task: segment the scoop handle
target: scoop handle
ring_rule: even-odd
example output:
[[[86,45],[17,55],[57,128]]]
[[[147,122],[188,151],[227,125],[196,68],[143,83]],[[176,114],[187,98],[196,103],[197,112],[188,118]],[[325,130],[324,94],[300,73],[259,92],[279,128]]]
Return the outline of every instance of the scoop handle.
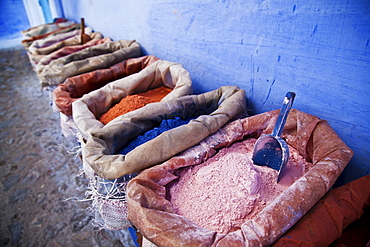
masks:
[[[278,117],[274,128],[273,131],[272,135],[279,138],[284,128],[288,115],[293,103],[295,97],[295,93],[293,92],[288,92],[285,97],[283,103]]]

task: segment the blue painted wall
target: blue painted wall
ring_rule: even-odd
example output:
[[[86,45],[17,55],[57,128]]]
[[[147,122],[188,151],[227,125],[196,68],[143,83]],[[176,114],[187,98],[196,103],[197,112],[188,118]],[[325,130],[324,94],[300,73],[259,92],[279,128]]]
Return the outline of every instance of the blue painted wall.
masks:
[[[236,85],[246,90],[250,111],[254,114],[280,108],[283,97],[287,91],[295,91],[297,96],[293,107],[327,120],[345,142],[355,151],[355,155],[337,183],[339,185],[370,173],[370,99],[370,2],[366,0],[204,0],[127,0],[123,1],[107,0],[61,0],[65,17],[77,21],[84,16],[86,25],[114,39],[136,39],[142,46],[145,54],[152,54],[164,59],[181,63],[188,69],[194,82],[195,91],[199,93],[212,90],[224,85]]]
[[[0,0],[0,40],[10,39],[14,39],[20,37],[21,37],[21,31],[28,29],[30,26],[24,6],[22,0]]]

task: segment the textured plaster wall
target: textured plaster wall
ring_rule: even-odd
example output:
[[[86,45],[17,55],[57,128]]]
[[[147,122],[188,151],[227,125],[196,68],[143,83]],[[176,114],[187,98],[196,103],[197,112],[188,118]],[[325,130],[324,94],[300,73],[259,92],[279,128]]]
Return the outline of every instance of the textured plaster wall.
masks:
[[[62,0],[66,17],[78,21],[83,16],[87,25],[114,39],[135,39],[142,45],[144,54],[152,54],[164,59],[181,63],[190,73],[194,82],[195,91],[199,93],[215,89],[223,85],[236,85],[246,90],[249,108],[253,114],[280,108],[284,96],[287,91],[295,91],[297,96],[293,107],[327,120],[349,147],[355,151],[355,155],[339,181],[343,183],[370,173],[370,96],[370,2],[366,0],[236,0],[189,0],[175,1],[153,0],[127,0],[123,1],[103,0]]]
[[[30,28],[30,26],[24,6],[22,0],[0,0],[0,40],[9,39],[13,39],[21,37],[21,31]]]

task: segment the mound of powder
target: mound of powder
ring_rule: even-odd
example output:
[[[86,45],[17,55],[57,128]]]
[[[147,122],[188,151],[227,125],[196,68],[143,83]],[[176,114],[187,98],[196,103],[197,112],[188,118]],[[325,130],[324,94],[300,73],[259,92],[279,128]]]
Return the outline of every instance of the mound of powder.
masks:
[[[115,118],[126,113],[140,108],[150,103],[158,102],[173,90],[164,86],[160,87],[156,88],[145,92],[132,95],[129,95],[125,97],[118,103],[103,114],[101,116],[98,120],[104,124],[104,125],[108,123]]]
[[[168,194],[168,199],[173,206],[177,214],[184,216],[200,226],[221,233],[227,233],[240,228],[241,224],[247,220],[252,218],[264,208],[269,203],[275,199],[287,186],[277,184],[277,171],[268,167],[254,165],[251,159],[254,145],[256,139],[249,139],[242,142],[238,142],[229,147],[221,149],[217,154],[201,164],[180,169],[175,173],[179,178],[171,183],[167,187]],[[302,168],[296,168],[292,165],[291,171],[302,171]],[[292,172],[293,176],[299,176],[299,172]],[[297,166],[304,165],[303,161]]]

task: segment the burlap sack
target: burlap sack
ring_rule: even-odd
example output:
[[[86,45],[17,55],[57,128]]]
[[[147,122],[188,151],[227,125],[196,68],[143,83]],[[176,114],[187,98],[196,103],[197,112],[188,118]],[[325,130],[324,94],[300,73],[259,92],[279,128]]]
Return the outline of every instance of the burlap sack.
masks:
[[[141,53],[140,46],[136,41],[123,40],[119,40],[90,47],[52,61],[41,70],[43,71],[38,71],[38,76],[42,87],[58,85],[68,78],[77,75],[98,69],[106,68],[120,61],[131,58],[140,56]]]
[[[87,139],[91,131],[97,130],[102,128],[105,126],[98,120],[99,117],[122,99],[128,95],[146,91],[161,86],[165,86],[174,90],[164,98],[161,100],[165,101],[168,100],[192,93],[192,82],[188,71],[184,69],[182,65],[177,63],[171,62],[164,60],[160,60],[153,63],[138,73],[112,82],[99,89],[86,94],[81,98],[72,103],[72,112],[73,118],[81,134],[83,139]]]
[[[92,37],[91,35],[92,40],[91,40],[86,43],[82,45],[79,45],[65,46],[49,54],[44,56],[39,60],[37,64],[38,68],[37,71],[40,71],[41,66],[44,66],[48,64],[53,60],[60,58],[79,51],[89,47],[109,42],[113,41],[108,37],[102,38],[102,34],[100,33],[93,33],[96,34]]]
[[[44,56],[49,54],[62,48],[63,47],[67,46],[71,46],[80,45],[82,41],[81,40],[81,34],[79,35],[75,35],[75,36],[65,40],[61,41],[49,46],[38,49],[37,50],[38,54],[44,55]],[[103,38],[103,35],[99,32],[85,32],[85,38],[89,40],[98,39],[98,40]],[[41,58],[38,60],[39,61]]]
[[[73,142],[77,141],[79,132],[73,120],[72,113],[72,103],[80,98],[85,94],[102,87],[109,82],[119,79],[138,72],[159,59],[151,55],[137,58],[132,58],[118,63],[106,69],[97,70],[69,78],[63,83],[58,85],[53,92],[53,109],[60,112],[60,122],[62,134],[70,141]]]
[[[37,40],[45,38],[50,35],[55,34],[67,32],[80,28],[80,24],[74,23],[73,21],[73,23],[67,26],[64,26],[52,31],[42,34],[30,37],[30,38],[24,39],[22,40],[22,44],[28,51],[28,47],[36,40]]]
[[[78,143],[79,140],[78,139],[79,132],[73,119],[72,116],[68,116],[60,112],[59,111],[61,132],[64,137],[65,138],[71,143]]]
[[[135,73],[139,72],[154,62],[160,59],[152,55],[143,56],[143,57],[127,59],[111,66],[109,68],[96,70],[86,73],[69,78],[57,86],[53,92],[54,109],[61,112],[67,116],[72,116],[72,103],[84,95],[105,85],[109,82],[111,82]]]
[[[84,95],[82,98],[74,102],[72,108],[73,116],[76,120],[83,135],[87,138],[89,131],[104,127],[97,119],[101,113],[105,112],[113,105],[128,95],[146,91],[164,85],[174,90],[162,100],[168,100],[192,93],[192,84],[189,73],[179,64],[161,60],[153,56],[147,56],[140,58],[127,60],[119,63],[106,70],[96,71],[83,75],[75,81],[78,87],[78,92],[89,90],[96,85],[89,85],[90,83],[95,84],[95,79],[104,80],[108,78],[117,78],[129,73],[136,71],[141,71],[136,74],[111,82],[104,87]],[[95,212],[95,217],[94,222],[95,226],[102,229],[117,230],[125,229],[130,226],[127,216],[127,209],[125,201],[118,191],[125,191],[127,181],[122,181],[122,179],[111,181],[106,181],[95,174],[91,167],[86,163],[84,151],[85,144],[81,137],[83,169],[86,176],[90,181],[86,193],[89,197],[92,203],[91,207]],[[70,128],[73,121],[66,121],[65,130],[73,133],[74,128]],[[106,186],[116,188],[113,190],[105,190]],[[76,94],[75,89],[69,92]],[[77,136],[82,135],[77,132]]]
[[[200,144],[170,159],[162,164],[143,171],[140,175],[130,181],[127,188],[128,219],[137,227],[144,237],[158,246],[247,246],[267,246],[273,243],[302,217],[328,191],[352,157],[353,153],[336,134],[326,121],[292,108],[281,136],[304,157],[314,165],[310,170],[297,180],[252,219],[244,222],[239,230],[225,234],[219,234],[213,231],[200,227],[188,219],[175,213],[171,204],[166,198],[166,185],[175,179],[174,171],[182,167],[199,164],[206,160],[221,148],[227,146],[236,141],[249,136],[258,137],[263,134],[268,134],[272,133],[279,111],[273,111],[234,121],[223,128],[219,131],[203,140]]]
[[[328,246],[341,236],[348,225],[360,219],[363,214],[365,209],[370,206],[370,175],[367,175],[342,186],[329,191],[311,210],[280,238],[273,244],[274,247],[283,246]],[[370,240],[370,235],[364,236],[358,231],[351,241],[351,245],[340,245],[341,239],[333,246],[366,246]]]
[[[113,179],[122,177],[123,175],[135,173],[154,165],[161,163],[176,154],[198,143],[203,139],[216,131],[232,119],[239,117],[246,112],[246,102],[245,91],[233,86],[225,86],[216,90],[198,95],[191,95],[175,98],[169,101],[149,104],[139,109],[120,116],[101,128],[91,132],[83,149],[84,157],[90,167],[101,177],[105,179]],[[187,124],[167,131],[155,138],[137,147],[125,155],[115,154],[131,140],[154,127],[156,123],[160,123],[164,119],[172,118],[174,117],[180,117],[184,119],[198,117]]]
[[[80,37],[81,33],[81,29],[76,29],[68,32],[50,35],[46,37],[43,39],[36,40],[29,46],[28,51],[32,55],[46,55],[49,50],[45,49],[45,47],[48,47],[52,45],[71,38],[76,36]],[[86,28],[86,34],[90,34],[92,32],[91,28]],[[52,52],[51,50],[49,53]]]
[[[39,64],[39,62],[42,58],[51,53],[55,51],[57,51],[61,48],[67,46],[71,46],[80,45],[81,43],[81,35],[76,35],[72,37],[62,41],[60,41],[56,43],[46,47],[40,48],[35,51],[40,54],[38,55],[32,55],[32,59],[34,60],[37,65],[36,67],[36,71],[39,72],[44,68],[44,65]],[[86,38],[87,36],[90,40],[97,39],[102,39],[102,34],[98,32],[95,33],[85,34]]]
[[[42,24],[28,29],[23,31],[21,31],[23,40],[24,39],[28,39],[32,37],[42,35],[56,30],[63,27],[69,26],[76,23],[73,21],[72,21],[62,18],[58,18],[52,23]]]

